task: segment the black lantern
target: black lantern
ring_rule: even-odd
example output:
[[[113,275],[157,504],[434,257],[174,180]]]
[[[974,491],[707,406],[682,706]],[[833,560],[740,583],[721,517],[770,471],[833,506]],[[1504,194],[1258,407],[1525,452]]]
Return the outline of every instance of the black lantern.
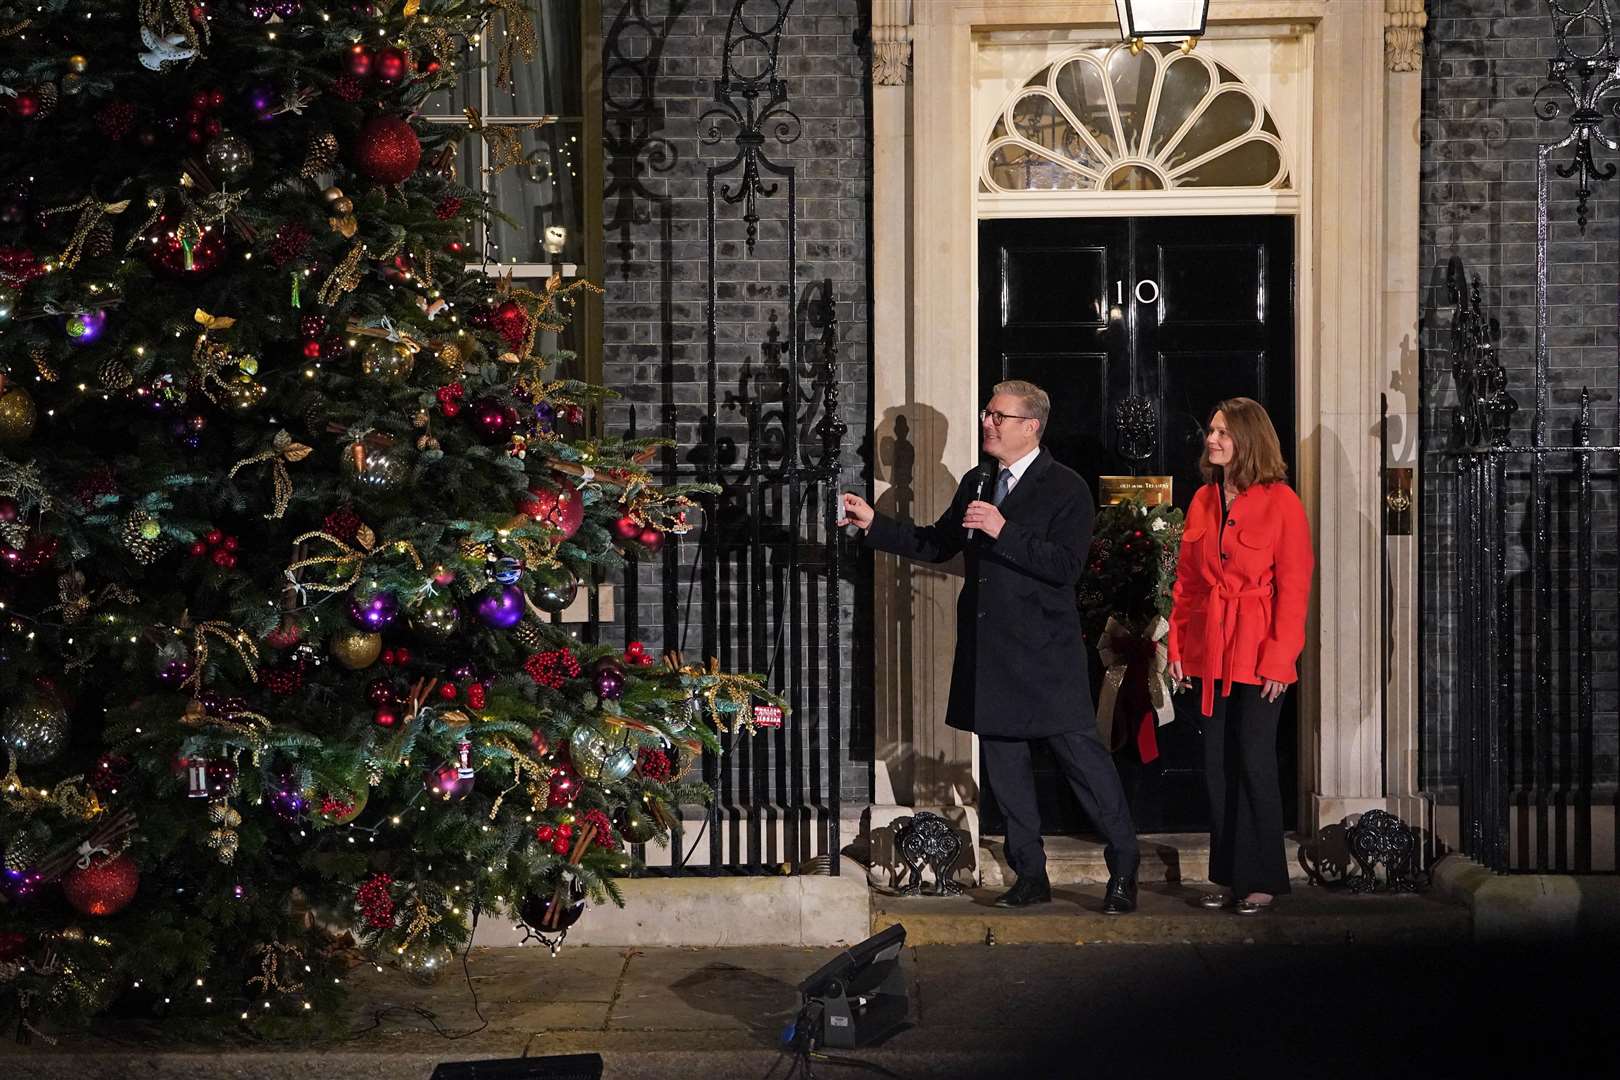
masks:
[[[1115,0],[1122,38],[1140,49],[1140,42],[1169,41],[1185,41],[1184,48],[1190,49],[1193,42],[1205,33],[1210,4],[1210,0]]]

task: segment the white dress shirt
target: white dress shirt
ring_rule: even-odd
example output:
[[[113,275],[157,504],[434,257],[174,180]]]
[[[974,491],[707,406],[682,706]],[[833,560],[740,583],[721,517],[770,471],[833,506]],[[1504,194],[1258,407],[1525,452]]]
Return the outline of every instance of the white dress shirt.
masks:
[[[1039,454],[1041,448],[1038,443],[1035,448],[1009,466],[1005,466],[1011,473],[1008,484],[1007,492],[1008,496],[1015,489],[1024,473]]]

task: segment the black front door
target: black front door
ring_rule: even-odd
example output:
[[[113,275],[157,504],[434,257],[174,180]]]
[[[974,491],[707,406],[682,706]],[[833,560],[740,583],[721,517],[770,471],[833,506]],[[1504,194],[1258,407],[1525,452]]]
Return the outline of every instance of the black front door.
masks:
[[[1204,425],[1217,401],[1244,395],[1263,402],[1277,427],[1291,471],[1295,455],[1294,408],[1293,219],[1279,216],[1195,218],[1180,217],[987,221],[980,224],[980,401],[988,400],[995,382],[1023,378],[1048,391],[1054,408],[1044,445],[1098,490],[1101,475],[1173,475],[1174,502],[1184,509],[1202,481],[1197,470]],[[1140,832],[1207,830],[1196,694],[1177,697],[1177,721],[1159,729],[1159,758],[1144,766],[1132,745],[1115,754]],[[1037,746],[1034,768],[1045,833],[1087,832],[1089,825],[1049,754]],[[1287,697],[1279,738],[1285,810],[1292,821],[1295,804],[1295,713],[1292,694]],[[1003,819],[989,790],[980,809],[985,832],[1000,834]],[[1094,690],[1101,675],[1095,652],[1089,649]]]

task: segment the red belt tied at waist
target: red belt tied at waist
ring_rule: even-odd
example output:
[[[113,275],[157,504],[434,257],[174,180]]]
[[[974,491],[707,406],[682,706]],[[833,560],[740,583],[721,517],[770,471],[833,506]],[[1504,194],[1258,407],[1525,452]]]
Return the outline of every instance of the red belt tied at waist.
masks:
[[[1274,590],[1270,585],[1251,589],[1229,592],[1216,584],[1207,593],[1204,641],[1205,664],[1212,665],[1218,661],[1220,666],[1202,681],[1201,711],[1204,716],[1213,716],[1216,672],[1222,683],[1222,697],[1229,696],[1231,691],[1232,651],[1235,640],[1237,602],[1245,598],[1270,597]]]

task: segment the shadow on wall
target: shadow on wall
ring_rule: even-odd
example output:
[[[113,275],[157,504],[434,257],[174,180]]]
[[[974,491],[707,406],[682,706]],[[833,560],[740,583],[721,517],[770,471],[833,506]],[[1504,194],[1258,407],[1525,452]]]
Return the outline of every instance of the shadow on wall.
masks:
[[[960,561],[937,566],[904,560],[882,553],[875,555],[873,605],[873,668],[877,706],[876,759],[885,770],[892,793],[883,791],[880,777],[876,801],[915,806],[977,805],[979,791],[967,761],[947,761],[944,751],[933,752],[931,737],[919,745],[919,726],[930,730],[942,724],[946,685],[930,686],[920,695],[918,679],[948,677],[950,658],[944,643],[921,639],[923,628],[952,626]],[[942,507],[949,504],[959,482],[941,460],[918,461],[915,432],[921,426],[938,433],[931,444],[945,446],[948,420],[931,406],[916,404],[886,410],[874,432],[871,448],[874,477],[891,485],[874,503],[878,512],[896,519],[913,520],[918,506]],[[919,701],[939,715],[919,715]]]

